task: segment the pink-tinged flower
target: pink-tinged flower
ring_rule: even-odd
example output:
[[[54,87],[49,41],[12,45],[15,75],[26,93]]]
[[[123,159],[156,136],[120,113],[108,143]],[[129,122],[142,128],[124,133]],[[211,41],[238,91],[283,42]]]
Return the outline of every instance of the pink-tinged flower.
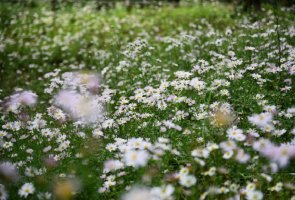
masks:
[[[79,98],[79,94],[73,91],[65,90],[61,90],[55,97],[55,104],[56,104],[64,109],[65,111],[70,112],[71,112],[75,104],[76,105],[78,102]]]
[[[100,79],[99,75],[97,73],[83,72],[67,72],[63,74],[63,76],[65,88],[78,89],[79,89],[80,91],[87,90],[94,94],[98,92],[100,85],[101,80]]]
[[[37,100],[38,96],[34,93],[30,91],[20,91],[6,98],[6,99],[3,104],[4,109],[7,110],[14,112],[17,112],[18,109],[21,105],[26,106],[34,106],[37,102]]]
[[[3,200],[7,200],[9,196],[6,190],[4,185],[0,184],[0,199]]]
[[[273,162],[277,163],[280,167],[284,167],[288,165],[290,160],[291,159],[295,157],[295,146],[287,144],[288,145],[282,145],[278,146],[265,139],[261,139],[253,144],[253,148],[258,151],[264,156],[271,160]]]
[[[289,73],[289,74],[294,75],[295,73],[295,65],[291,67],[290,66]]]
[[[273,115],[271,113],[267,112],[263,113],[257,114],[255,114],[249,117],[248,118],[249,121],[254,125],[259,126],[257,127],[263,128],[267,126],[271,125],[271,123],[273,119]]]
[[[0,163],[0,178],[1,178],[5,181],[10,182],[14,182],[18,180],[19,178],[18,171],[15,165],[10,162],[4,162]]]
[[[14,100],[23,105],[32,106],[36,104],[37,100],[37,95],[34,93],[30,91],[24,91],[20,93],[19,93]]]
[[[86,78],[86,86],[90,92],[95,93],[99,90],[100,84],[100,80],[98,76],[99,75],[93,74],[88,74],[88,76]]]
[[[239,149],[237,152],[235,159],[239,162],[241,163],[245,163],[249,161],[251,157],[250,156],[249,154],[245,153],[246,152],[242,149]]]

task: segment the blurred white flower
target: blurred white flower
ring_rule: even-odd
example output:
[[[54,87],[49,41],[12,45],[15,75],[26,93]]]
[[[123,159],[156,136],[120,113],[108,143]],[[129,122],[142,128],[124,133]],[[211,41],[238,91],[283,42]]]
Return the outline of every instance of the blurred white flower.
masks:
[[[35,188],[33,184],[31,183],[25,183],[20,189],[18,192],[18,194],[22,197],[27,198],[29,195],[34,193],[35,192]]]
[[[93,123],[101,121],[103,119],[104,109],[103,105],[98,102],[97,98],[93,95],[89,95],[85,96],[78,93],[74,91],[64,90],[62,91],[61,91],[55,96],[54,101],[55,104],[65,110],[73,119],[81,121],[84,123]]]
[[[139,167],[144,166],[146,165],[150,157],[149,153],[147,151],[143,150],[128,150],[124,155],[124,159],[127,166]]]
[[[6,190],[5,189],[4,185],[0,184],[0,200],[7,200],[8,198],[8,194]]]
[[[157,196],[152,194],[148,188],[140,187],[133,187],[131,190],[124,195],[122,196],[121,200],[162,200]]]
[[[191,187],[191,186],[195,185],[195,184],[197,180],[195,177],[196,176],[190,175],[186,175],[184,176],[180,176],[180,178],[179,183],[183,186],[187,187]]]
[[[120,169],[124,167],[124,165],[121,161],[117,160],[116,160],[110,159],[112,160],[109,160],[105,162],[104,163],[104,173],[106,173]]]
[[[19,91],[21,92],[16,92],[16,93],[6,98],[6,100],[3,105],[5,110],[11,111],[17,113],[18,111],[18,109],[21,105],[26,106],[34,106],[37,102],[37,95],[34,93],[30,91]]]

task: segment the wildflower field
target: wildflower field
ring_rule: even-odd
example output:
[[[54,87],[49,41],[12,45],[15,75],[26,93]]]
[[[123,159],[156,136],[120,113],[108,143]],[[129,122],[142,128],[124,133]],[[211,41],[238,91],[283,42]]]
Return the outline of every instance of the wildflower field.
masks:
[[[63,200],[76,199],[105,200],[118,199],[127,200],[230,199],[234,200],[245,199],[250,200],[295,199],[295,32],[295,8],[265,6],[261,13],[250,12],[244,13],[237,12],[229,5],[219,3],[183,5],[178,7],[164,6],[157,8],[135,8],[128,13],[124,7],[98,11],[90,4],[63,7],[53,12],[47,4],[26,9],[18,4],[0,3],[0,200],[13,199],[58,199]]]

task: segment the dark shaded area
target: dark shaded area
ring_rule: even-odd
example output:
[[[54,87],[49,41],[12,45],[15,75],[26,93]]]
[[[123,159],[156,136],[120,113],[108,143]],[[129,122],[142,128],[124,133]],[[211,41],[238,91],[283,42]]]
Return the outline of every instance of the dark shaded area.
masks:
[[[230,3],[236,6],[237,7],[241,7],[241,11],[246,12],[248,12],[252,10],[260,12],[263,4],[267,4],[275,7],[282,6],[290,7],[295,5],[295,0],[218,0],[221,2],[226,3]]]
[[[108,10],[114,8],[118,4],[124,5],[129,12],[135,7],[142,8],[154,6],[171,5],[177,7],[182,3],[190,3],[195,2],[192,0],[95,0],[95,6],[98,11],[104,9]],[[264,4],[268,4],[275,7],[280,6],[285,6],[290,7],[295,5],[295,0],[199,0],[198,2],[201,4],[209,2],[219,2],[231,4],[240,9],[240,11],[247,12],[252,10],[257,11],[261,11],[262,5]],[[62,0],[49,0],[52,11],[57,11],[60,7],[73,5],[77,3],[82,4],[86,4],[92,1]],[[1,0],[0,4],[4,2],[15,3],[21,4],[28,7],[35,7],[43,1],[33,0]]]

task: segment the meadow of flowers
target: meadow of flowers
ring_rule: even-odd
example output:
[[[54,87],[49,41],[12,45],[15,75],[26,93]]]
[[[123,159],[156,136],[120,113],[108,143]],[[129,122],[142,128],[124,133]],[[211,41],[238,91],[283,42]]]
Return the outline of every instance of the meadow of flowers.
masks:
[[[252,200],[269,199],[295,199],[295,93],[294,85],[295,65],[295,8],[265,8],[261,14],[250,13],[246,14],[235,13],[228,7],[218,4],[198,5],[174,8],[170,7],[134,9],[129,14],[122,8],[98,12],[91,5],[66,7],[52,13],[49,7],[25,8],[3,3],[1,8],[0,39],[0,118],[0,200],[13,199],[92,199],[151,200],[204,199]]]

